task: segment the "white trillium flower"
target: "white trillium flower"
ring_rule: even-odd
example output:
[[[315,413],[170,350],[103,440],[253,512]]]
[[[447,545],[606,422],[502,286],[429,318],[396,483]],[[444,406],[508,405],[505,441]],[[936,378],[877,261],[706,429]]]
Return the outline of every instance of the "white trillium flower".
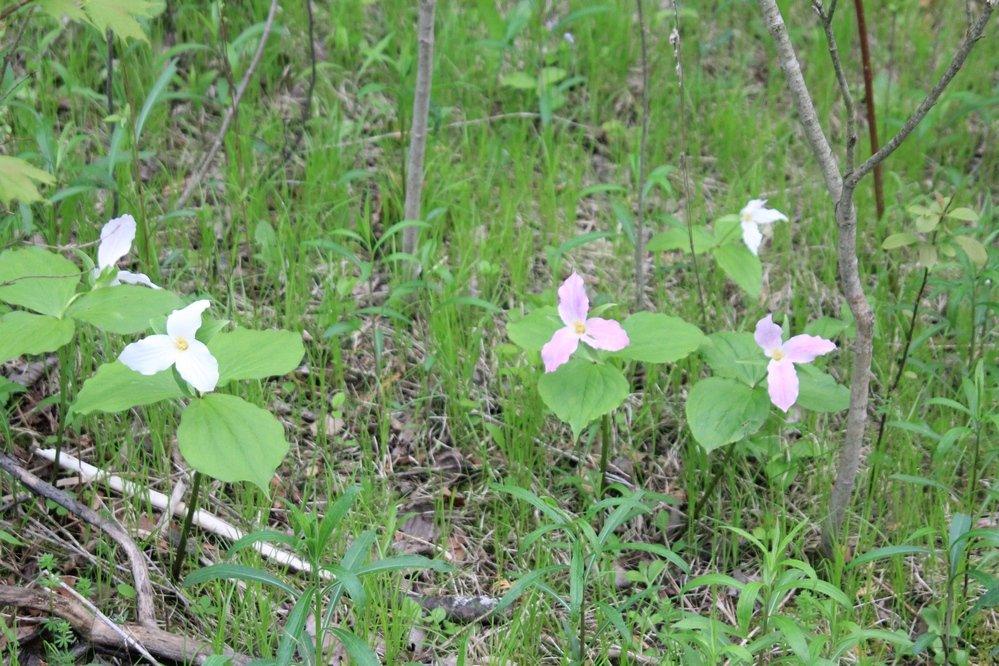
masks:
[[[109,268],[114,268],[119,260],[126,255],[130,250],[136,234],[136,222],[131,215],[127,214],[111,220],[105,224],[101,231],[97,265],[93,272],[95,278]],[[161,289],[157,285],[153,284],[148,276],[119,269],[109,284],[116,285],[124,283],[142,285],[155,289]]]
[[[763,238],[760,228],[763,225],[769,225],[777,221],[785,221],[789,220],[784,214],[774,209],[765,208],[766,199],[754,199],[749,201],[740,213],[740,220],[745,244],[754,255],[758,255],[758,250]]]
[[[179,375],[201,393],[214,391],[219,379],[218,363],[205,344],[194,338],[202,323],[201,315],[210,305],[209,300],[200,300],[173,312],[168,316],[166,324],[167,334],[152,335],[126,346],[119,358],[124,365],[141,374],[149,376],[165,370],[175,365]]]

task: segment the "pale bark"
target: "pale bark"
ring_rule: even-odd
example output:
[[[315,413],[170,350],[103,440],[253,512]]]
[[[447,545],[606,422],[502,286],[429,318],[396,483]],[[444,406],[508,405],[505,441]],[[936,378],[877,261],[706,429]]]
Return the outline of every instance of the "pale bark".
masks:
[[[853,163],[856,138],[854,105],[830,27],[831,13],[824,13],[820,4],[815,5],[825,29],[830,55],[847,112],[848,135],[846,149],[845,176],[822,128],[782,16],[775,0],[757,0],[767,27],[775,42],[780,67],[783,71],[807,140],[819,165],[834,207],[838,233],[837,254],[840,289],[855,319],[856,334],[852,347],[853,357],[850,390],[850,404],[823,536],[827,549],[836,541],[843,523],[863,457],[863,445],[868,415],[869,393],[873,347],[873,312],[864,292],[857,257],[857,215],[853,196],[855,187],[862,177],[883,161],[900,145],[938,100],[943,90],[961,68],[975,42],[981,37],[997,0],[988,0],[981,16],[971,25],[945,73],[895,136],[871,157],[854,170]]]
[[[435,0],[420,0],[418,23],[418,51],[417,74],[413,105],[413,113],[407,162],[404,219],[413,221],[421,219],[421,208],[424,177],[424,162],[428,125],[429,106],[431,93],[434,46],[434,32]],[[403,230],[403,251],[412,254],[416,249],[418,228],[413,225]]]

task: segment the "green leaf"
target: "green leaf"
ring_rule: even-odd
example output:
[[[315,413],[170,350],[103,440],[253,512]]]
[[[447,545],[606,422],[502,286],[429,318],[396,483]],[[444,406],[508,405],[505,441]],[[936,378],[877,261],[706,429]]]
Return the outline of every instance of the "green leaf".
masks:
[[[380,662],[374,652],[363,640],[347,629],[339,626],[332,626],[328,630],[343,646],[350,658],[350,662],[359,666],[380,666]]]
[[[523,317],[507,324],[507,334],[510,340],[526,351],[531,352],[539,352],[543,345],[549,341],[554,332],[563,326],[554,307],[546,306],[535,310]]]
[[[25,387],[4,377],[0,376],[0,406],[5,405],[12,395],[26,391]]]
[[[765,421],[769,413],[769,401],[765,391],[760,388],[754,389],[731,379],[719,377],[710,377],[695,384],[690,390],[685,407],[686,417],[693,436],[704,449],[709,452],[723,445],[739,441],[758,431]]]
[[[977,212],[967,207],[958,207],[946,213],[946,217],[962,221],[974,223],[978,222],[979,216]]]
[[[907,232],[903,232],[890,235],[882,242],[882,249],[886,250],[890,250],[910,245],[920,241],[919,237],[914,234]]]
[[[261,331],[238,328],[236,330],[215,335],[208,344],[209,349],[218,361],[220,374],[219,385],[223,385],[231,381],[251,379],[262,379],[267,377],[284,375],[294,370],[300,364],[305,352],[301,334],[292,331],[276,330]]]
[[[698,327],[679,318],[651,312],[639,312],[628,317],[622,324],[629,337],[629,345],[622,350],[614,353],[615,356],[648,363],[672,363],[686,357],[707,342],[707,338]]]
[[[90,324],[103,331],[118,334],[133,334],[149,329],[151,320],[161,318],[184,305],[177,295],[164,289],[156,290],[142,286],[122,284],[93,290],[74,301],[67,311],[67,315]]]
[[[828,374],[810,365],[796,365],[799,382],[799,395],[796,404],[806,409],[819,412],[835,412],[849,408],[850,394],[849,389],[839,384]]]
[[[144,42],[148,41],[145,32],[137,20],[152,18],[161,12],[164,6],[161,2],[156,2],[149,0],[83,0],[83,5],[90,23],[102,33],[110,30],[119,38],[123,40],[131,38]]]
[[[276,655],[275,666],[290,666],[294,657],[297,647],[302,641],[302,636],[309,616],[313,609],[312,603],[315,592],[315,588],[310,587],[299,597],[287,618],[283,627]]]
[[[762,380],[766,374],[766,357],[750,333],[744,333],[723,331],[708,336],[709,345],[702,347],[701,353],[716,376],[737,379],[753,387]]]
[[[54,351],[72,340],[75,327],[72,320],[62,319],[20,311],[12,311],[0,318],[0,363],[13,359],[25,354],[32,355]]]
[[[685,227],[674,227],[653,235],[647,243],[647,250],[651,252],[662,251],[678,251],[690,254],[691,236],[693,236],[693,245],[695,254],[701,254],[711,249],[715,244],[715,240],[710,231],[703,225],[693,225],[689,233]]]
[[[758,257],[742,244],[730,243],[712,249],[712,253],[718,265],[729,278],[752,298],[758,298],[762,289],[762,265]]]
[[[144,376],[128,368],[119,362],[115,361],[101,365],[95,374],[85,381],[70,409],[71,414],[86,415],[96,411],[110,413],[114,413],[164,400],[181,398],[185,395],[178,385],[171,370],[164,371],[150,376]]]
[[[15,200],[26,204],[38,201],[42,198],[35,183],[51,184],[55,182],[54,178],[46,172],[33,166],[27,162],[18,158],[7,156],[0,156],[0,202],[7,204]]]
[[[501,84],[505,86],[520,90],[534,90],[537,86],[537,80],[531,75],[524,72],[516,72],[511,74],[503,76],[500,80]]]
[[[940,216],[936,215],[931,216],[925,216],[917,217],[915,221],[915,226],[916,230],[922,233],[930,233],[938,226],[941,220]]]
[[[923,547],[907,545],[897,545],[873,549],[855,557],[851,561],[847,563],[846,568],[849,569],[874,561],[893,557],[923,554],[928,554],[930,550]]]
[[[247,566],[225,563],[221,563],[197,569],[186,576],[182,582],[182,587],[189,587],[218,580],[239,580],[249,582],[257,582],[273,586],[292,596],[296,596],[297,592],[294,588],[266,571]]]
[[[951,238],[964,252],[968,256],[969,260],[979,268],[981,268],[987,263],[988,255],[986,247],[976,239],[970,236],[956,235]]]
[[[937,248],[933,245],[928,243],[920,242],[917,247],[918,259],[919,265],[927,269],[931,269],[938,263],[938,255]]]
[[[75,293],[81,274],[80,269],[66,258],[38,247],[28,247],[8,250],[0,254],[0,300],[44,314],[56,317],[61,317]]]
[[[588,423],[618,407],[629,395],[629,383],[619,370],[608,365],[597,364],[584,359],[573,359],[553,372],[543,374],[538,383],[538,390],[545,404],[563,421],[569,424],[576,439]]]
[[[213,478],[226,482],[251,481],[268,494],[270,481],[289,448],[284,436],[284,429],[272,414],[235,396],[211,393],[201,398],[193,400],[183,412],[177,434],[179,448],[186,461],[195,469]]]

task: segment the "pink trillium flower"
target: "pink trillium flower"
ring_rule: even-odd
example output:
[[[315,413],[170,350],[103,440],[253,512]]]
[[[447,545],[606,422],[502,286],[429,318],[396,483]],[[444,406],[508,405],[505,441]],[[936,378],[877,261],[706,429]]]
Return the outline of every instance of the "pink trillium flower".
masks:
[[[136,222],[131,215],[125,214],[106,223],[101,230],[100,239],[97,256],[97,265],[92,272],[95,278],[109,268],[114,268],[119,260],[129,253],[136,234]],[[111,278],[110,285],[127,284],[143,285],[155,289],[161,289],[144,274],[135,273],[125,270],[117,270],[115,276]]]
[[[759,247],[764,236],[759,228],[764,225],[769,225],[778,221],[787,221],[787,217],[782,213],[774,209],[765,208],[766,199],[754,199],[749,201],[740,213],[740,221],[745,244],[754,255],[758,255]]]
[[[837,346],[831,341],[817,336],[803,334],[792,337],[786,343],[782,342],[782,330],[773,321],[771,313],[757,323],[754,337],[756,342],[770,359],[767,378],[769,395],[773,404],[785,412],[796,402],[799,392],[799,382],[794,364],[811,362],[817,357],[833,351]]]
[[[582,278],[574,272],[563,283],[558,290],[559,301],[558,308],[559,315],[565,326],[554,333],[551,338],[542,348],[541,353],[546,372],[552,372],[567,361],[577,349],[581,340],[593,348],[609,351],[618,351],[626,347],[629,343],[628,335],[618,321],[599,318],[587,318],[589,303]]]

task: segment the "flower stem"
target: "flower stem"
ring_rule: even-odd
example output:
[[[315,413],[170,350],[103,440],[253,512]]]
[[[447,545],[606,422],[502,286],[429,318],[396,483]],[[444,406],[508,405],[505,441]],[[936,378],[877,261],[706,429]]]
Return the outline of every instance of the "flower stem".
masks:
[[[598,491],[598,499],[602,498],[604,494],[606,486],[606,475],[608,463],[609,453],[613,436],[611,419],[609,414],[605,414],[601,420],[601,452]]]
[[[171,579],[176,583],[179,579],[187,544],[188,537],[193,519],[193,515],[197,510],[197,505],[202,477],[201,472],[195,471],[187,511],[171,569]]]
[[[735,451],[736,443],[729,445],[725,456],[721,464],[716,470],[708,485],[697,500],[690,514],[690,522],[692,526],[697,520],[705,503],[710,496],[717,485],[724,471],[728,468]]]
[[[52,477],[53,484],[58,474],[60,457],[65,437],[65,423],[67,418],[69,401],[68,397],[69,387],[73,370],[71,366],[74,356],[69,345],[65,345],[58,350],[59,372],[59,408],[55,448],[55,455],[52,470]]]

